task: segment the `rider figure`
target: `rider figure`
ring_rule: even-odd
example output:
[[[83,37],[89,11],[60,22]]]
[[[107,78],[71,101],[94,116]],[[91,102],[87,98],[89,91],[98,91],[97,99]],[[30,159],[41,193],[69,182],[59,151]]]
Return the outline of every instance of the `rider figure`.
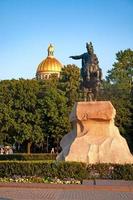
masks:
[[[86,44],[87,52],[77,56],[70,56],[70,58],[75,59],[82,59],[82,62],[81,75],[83,79],[83,82],[81,84],[83,89],[83,93],[85,91],[92,97],[90,98],[91,100],[93,95],[95,97],[92,99],[96,100],[97,94],[99,89],[100,83],[102,79],[102,71],[100,67],[99,69],[99,62],[97,57],[95,53],[94,55],[94,51],[92,43],[90,41],[89,45],[87,42]]]
[[[99,68],[100,70],[99,66],[99,62],[97,57],[95,53],[94,55],[94,52],[93,47],[91,41],[90,44],[86,43],[87,52],[77,56],[70,56],[70,58],[75,59],[82,59],[82,62],[81,75],[83,79],[83,83],[85,81],[89,81],[91,78],[91,73],[94,77],[95,74],[95,79],[96,77],[99,81]]]

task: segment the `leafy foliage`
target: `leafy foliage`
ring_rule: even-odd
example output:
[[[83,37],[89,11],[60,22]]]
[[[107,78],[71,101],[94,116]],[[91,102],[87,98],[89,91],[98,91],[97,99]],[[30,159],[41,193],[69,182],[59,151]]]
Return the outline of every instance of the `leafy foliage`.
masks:
[[[127,140],[130,146],[131,150],[133,150],[133,134],[132,136],[133,129],[133,125],[132,121],[133,115],[133,97],[132,92],[133,66],[133,51],[129,49],[126,50],[122,51],[121,51],[116,54],[116,60],[117,60],[114,64],[112,70],[108,71],[108,76],[106,77],[107,81],[104,81],[103,84],[104,91],[103,98],[106,100],[110,100],[113,104],[116,109],[117,113],[116,118],[116,124],[119,128],[121,133]]]
[[[77,66],[73,65],[66,65],[68,66],[64,66],[63,70],[62,68],[61,77],[59,83],[59,88],[63,91],[65,92],[65,96],[67,97],[67,104],[70,112],[72,108],[72,107],[77,100],[78,98],[78,94],[80,78],[80,70]]]
[[[39,90],[38,83],[34,80],[25,80],[21,79],[19,80],[5,81],[1,81],[0,84],[0,110],[2,114],[0,122],[0,126],[1,134],[5,133],[8,134],[7,138],[6,138],[8,142],[13,142],[12,140],[16,141],[21,143],[22,142],[26,140],[29,141],[34,141],[38,142],[43,140],[43,133],[41,129],[40,128],[40,114],[39,116],[38,111],[36,108],[37,94]]]
[[[62,92],[56,88],[53,88],[49,86],[47,87],[46,87],[44,92],[42,92],[42,95],[39,101],[40,109],[42,124],[42,129],[45,131],[46,135],[50,137],[50,138],[54,138],[55,142],[57,143],[57,147],[58,147],[60,139],[69,131],[70,124],[69,123],[68,116],[68,112],[67,108],[66,99]]]
[[[60,80],[53,76],[48,80],[43,81],[31,80],[10,80],[0,81],[0,144],[10,144],[12,145],[16,142],[20,144],[26,143],[30,145],[35,144],[41,144],[46,145],[48,136],[50,144],[59,146],[59,141],[70,129],[70,125],[68,120],[68,116],[74,104],[78,99],[79,95],[80,73],[80,69],[74,65],[66,65],[62,70]],[[130,48],[126,50],[116,53],[116,61],[113,66],[113,68],[109,71],[105,81],[103,81],[103,91],[99,100],[110,100],[116,109],[117,113],[116,120],[116,124],[119,128],[121,133],[127,140],[130,146],[131,150],[133,150],[133,125],[132,121],[133,115],[133,88],[132,84],[133,70],[133,52]]]
[[[119,179],[128,180],[133,180],[133,165],[131,164],[120,165],[118,164],[98,164],[88,165],[84,163],[76,162],[67,162],[47,161],[0,161],[0,177],[4,177],[21,176],[36,176],[48,178],[58,178],[62,180],[66,178],[74,178],[74,179],[82,181],[84,179],[96,179],[94,178],[101,179],[116,179],[121,180]]]
[[[46,136],[49,135],[54,138],[61,138],[68,130],[69,125],[68,120],[68,114],[66,104],[66,99],[64,95],[61,91],[57,89],[56,84],[57,80],[56,79],[53,86],[53,80],[49,80],[45,82],[39,82],[35,80],[27,80],[19,79],[21,80],[1,81],[0,84],[0,128],[1,142],[7,144],[12,144],[15,142],[19,142],[21,145],[23,142],[27,142],[27,144],[38,143],[44,142],[46,140]]]
[[[45,153],[41,154],[37,154],[33,153],[35,154],[20,153],[16,153],[12,154],[1,154],[0,156],[0,160],[9,160],[7,161],[12,160],[12,161],[15,160],[56,160],[56,158],[57,154]]]

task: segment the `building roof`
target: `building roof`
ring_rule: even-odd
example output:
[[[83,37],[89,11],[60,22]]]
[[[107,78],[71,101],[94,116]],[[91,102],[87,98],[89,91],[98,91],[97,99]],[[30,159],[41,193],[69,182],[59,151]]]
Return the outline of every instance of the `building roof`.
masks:
[[[37,71],[37,73],[50,72],[57,73],[55,72],[60,72],[62,67],[62,65],[54,56],[54,48],[52,44],[50,44],[48,48],[48,54],[47,58],[42,61],[38,66]]]

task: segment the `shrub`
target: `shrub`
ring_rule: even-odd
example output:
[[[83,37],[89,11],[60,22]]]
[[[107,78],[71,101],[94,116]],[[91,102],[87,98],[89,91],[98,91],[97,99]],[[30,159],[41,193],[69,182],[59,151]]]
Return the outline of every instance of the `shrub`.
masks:
[[[16,154],[18,153],[14,154],[9,154],[5,155],[7,154],[0,155],[0,160],[55,160],[57,155],[55,154],[44,153],[42,154],[32,154],[20,153]]]
[[[116,179],[133,180],[133,165],[131,164],[120,165],[116,164],[102,164],[88,165],[84,163],[76,162],[67,162],[61,161],[63,162],[53,161],[0,161],[0,177],[11,177],[15,175],[18,176],[36,176],[48,178],[54,178],[56,177],[62,180],[66,178],[74,178],[74,179],[82,181],[84,179],[95,179],[93,178],[100,179]]]
[[[133,165],[129,164],[125,164],[124,166],[122,165],[115,165],[114,168],[112,176],[113,179],[120,179],[129,180],[133,180]]]

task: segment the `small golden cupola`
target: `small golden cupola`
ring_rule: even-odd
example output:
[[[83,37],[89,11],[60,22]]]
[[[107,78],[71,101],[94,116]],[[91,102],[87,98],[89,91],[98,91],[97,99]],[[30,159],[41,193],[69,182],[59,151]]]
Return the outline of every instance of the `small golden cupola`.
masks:
[[[38,80],[43,79],[41,80],[45,79],[49,79],[52,74],[53,74],[58,77],[60,76],[60,72],[61,72],[62,65],[54,56],[54,47],[51,43],[48,48],[48,54],[47,58],[42,61],[39,65],[37,69],[36,76],[36,77]]]

